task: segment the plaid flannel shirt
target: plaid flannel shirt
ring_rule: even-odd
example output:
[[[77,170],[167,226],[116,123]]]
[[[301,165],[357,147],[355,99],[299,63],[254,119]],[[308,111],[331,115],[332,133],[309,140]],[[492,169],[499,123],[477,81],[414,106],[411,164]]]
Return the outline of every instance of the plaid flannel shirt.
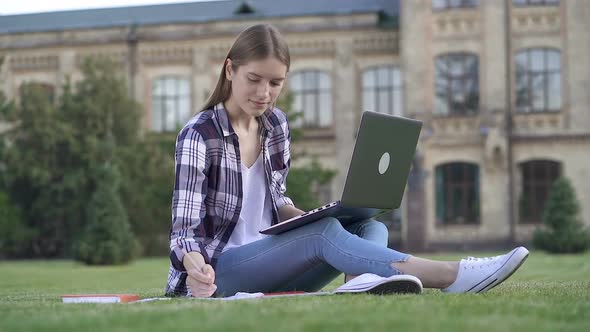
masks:
[[[183,296],[190,295],[186,285],[187,274],[183,264],[182,247],[188,252],[198,251],[202,254],[206,262],[215,267],[218,258],[233,232],[241,211],[243,194],[242,189],[241,163],[238,139],[230,123],[224,105],[220,103],[211,109],[206,110],[196,115],[186,124],[177,137],[175,157],[175,181],[172,204],[172,224],[170,232],[170,257],[171,263],[165,295]],[[264,168],[273,204],[273,225],[279,221],[278,209],[287,204],[293,205],[292,200],[285,196],[286,180],[290,165],[290,135],[286,115],[277,108],[270,108],[259,118]]]

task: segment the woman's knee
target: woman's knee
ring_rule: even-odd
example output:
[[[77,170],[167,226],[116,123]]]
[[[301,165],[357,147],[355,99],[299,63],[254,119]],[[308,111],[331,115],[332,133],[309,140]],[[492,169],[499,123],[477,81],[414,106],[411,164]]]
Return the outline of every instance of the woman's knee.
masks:
[[[325,235],[334,231],[339,231],[343,228],[339,220],[333,217],[326,217],[314,223],[315,226],[318,233],[319,234]]]
[[[386,225],[379,221],[373,219],[365,220],[361,226],[361,231],[359,235],[361,237],[376,243],[386,246],[388,245],[389,231]]]
[[[373,232],[383,234],[388,234],[389,231],[386,225],[382,222],[373,219],[369,219],[364,222],[363,228],[370,230]]]

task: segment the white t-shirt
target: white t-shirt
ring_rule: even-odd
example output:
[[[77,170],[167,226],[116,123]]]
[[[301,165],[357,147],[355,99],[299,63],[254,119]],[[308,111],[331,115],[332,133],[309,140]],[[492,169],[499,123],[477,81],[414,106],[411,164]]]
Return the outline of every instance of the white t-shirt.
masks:
[[[242,179],[242,186],[243,196],[241,212],[237,223],[223,251],[250,243],[267,237],[269,235],[260,234],[259,231],[271,225],[272,215],[272,204],[266,181],[263,162],[261,153],[253,165],[249,169],[241,163]]]

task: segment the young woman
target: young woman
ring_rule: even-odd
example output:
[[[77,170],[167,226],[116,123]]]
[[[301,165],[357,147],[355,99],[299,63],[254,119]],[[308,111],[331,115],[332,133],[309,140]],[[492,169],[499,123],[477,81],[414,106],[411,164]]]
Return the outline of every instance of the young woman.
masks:
[[[486,291],[503,281],[515,271],[528,255],[528,250],[520,247],[505,255],[481,259],[470,258],[455,262],[433,261],[416,257],[387,248],[388,230],[383,224],[374,220],[365,220],[343,228],[337,219],[329,218],[274,236],[260,235],[258,230],[303,213],[285,194],[285,184],[290,165],[290,135],[286,115],[273,106],[287,77],[290,61],[288,46],[278,31],[270,25],[256,25],[245,30],[238,36],[224,61],[216,88],[202,111],[189,120],[179,134],[176,143],[176,172],[172,206],[171,249],[171,264],[166,291],[169,296],[229,296],[238,292],[317,291],[344,272],[347,280],[367,272],[386,277],[401,274],[412,275],[420,279],[424,287],[438,288],[450,292],[475,292]]]

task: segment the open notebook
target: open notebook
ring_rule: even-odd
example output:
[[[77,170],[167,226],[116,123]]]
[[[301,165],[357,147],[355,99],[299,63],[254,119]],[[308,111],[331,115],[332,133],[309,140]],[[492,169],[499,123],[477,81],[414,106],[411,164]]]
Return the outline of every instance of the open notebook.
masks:
[[[423,287],[421,282],[417,277],[409,275],[396,275],[388,277],[382,277],[374,274],[366,273],[353,279],[330,292],[311,292],[295,291],[275,293],[253,293],[239,292],[232,296],[217,298],[193,298],[200,300],[226,301],[265,298],[277,298],[282,297],[305,296],[330,295],[352,293],[363,293],[379,295],[392,294],[418,294],[422,293]],[[136,302],[145,302],[168,299],[170,298],[147,298]]]
[[[408,275],[396,275],[388,277],[383,277],[373,274],[365,273],[349,281],[331,292],[303,292],[299,291],[275,293],[251,293],[239,292],[232,296],[219,298],[191,298],[201,300],[216,300],[220,301],[237,300],[261,298],[270,298],[300,296],[327,295],[354,293],[364,293],[380,295],[389,294],[418,294],[422,293],[423,287],[421,281],[414,276]],[[130,303],[147,302],[163,300],[171,300],[171,297],[163,297],[139,299],[139,296],[131,294],[71,294],[69,295],[62,295],[62,302],[67,303]]]
[[[416,277],[411,275],[395,275],[388,277],[383,277],[369,273],[365,273],[347,282],[341,286],[330,292],[296,292],[274,293],[243,293],[239,292],[232,296],[223,298],[216,298],[219,300],[232,300],[254,298],[267,298],[296,296],[327,295],[353,293],[365,293],[378,295],[393,294],[421,294],[423,290],[422,282]]]
[[[421,281],[417,277],[410,275],[395,275],[388,277],[383,277],[369,273],[365,273],[351,280],[336,289],[331,293],[346,293],[365,292],[378,295],[395,293],[398,294],[411,293],[418,294],[422,292],[423,288]]]

